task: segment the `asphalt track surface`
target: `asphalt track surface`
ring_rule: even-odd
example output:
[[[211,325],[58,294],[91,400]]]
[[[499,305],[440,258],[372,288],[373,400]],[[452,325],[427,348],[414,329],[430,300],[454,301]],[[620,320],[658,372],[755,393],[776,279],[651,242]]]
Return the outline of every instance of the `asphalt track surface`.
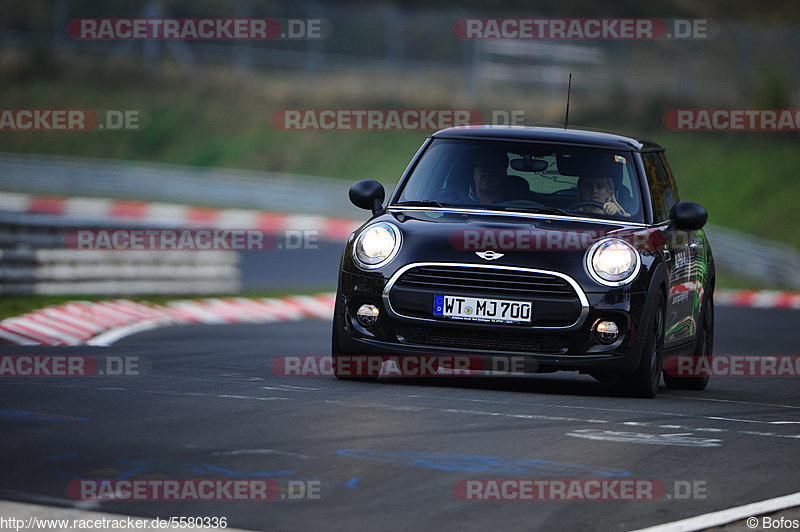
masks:
[[[47,353],[143,357],[151,365],[146,376],[68,378],[5,378],[0,384],[0,461],[0,499],[93,509],[104,512],[155,517],[190,515],[227,516],[229,526],[258,530],[630,530],[800,491],[800,400],[796,378],[716,378],[704,393],[665,390],[651,400],[618,397],[591,378],[571,373],[436,380],[388,378],[372,383],[338,381],[331,377],[281,377],[269,370],[273,356],[328,354],[330,324],[318,320],[262,325],[185,326],[148,331],[122,340],[108,348],[43,348],[3,346],[0,354]],[[66,496],[66,485],[75,478],[263,478],[320,481],[320,500],[206,502],[122,501],[79,503]],[[462,501],[452,494],[458,480],[479,478],[552,479],[603,478],[653,479],[663,482],[670,497],[655,501]],[[718,308],[716,354],[797,354],[797,311]],[[706,488],[705,498],[681,499],[673,481],[698,481]]]

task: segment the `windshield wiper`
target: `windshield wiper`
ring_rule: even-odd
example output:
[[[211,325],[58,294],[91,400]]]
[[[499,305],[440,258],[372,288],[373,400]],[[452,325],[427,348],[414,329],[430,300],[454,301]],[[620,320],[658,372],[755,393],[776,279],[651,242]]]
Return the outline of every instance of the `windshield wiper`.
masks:
[[[571,216],[577,216],[578,214],[574,212],[568,211],[562,209],[550,207],[534,207],[508,206],[501,209],[507,211],[514,211],[527,212],[539,214],[547,214]]]
[[[399,202],[392,205],[395,206],[433,206],[442,208],[455,206],[454,204],[446,203],[441,202],[436,200],[412,200],[408,201]]]

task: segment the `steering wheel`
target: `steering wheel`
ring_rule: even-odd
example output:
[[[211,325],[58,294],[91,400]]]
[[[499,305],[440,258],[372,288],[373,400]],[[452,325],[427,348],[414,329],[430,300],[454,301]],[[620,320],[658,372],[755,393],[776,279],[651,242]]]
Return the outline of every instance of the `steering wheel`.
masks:
[[[569,209],[578,209],[586,207],[598,208],[602,210],[604,209],[604,204],[600,202],[592,201],[582,201],[572,205]]]

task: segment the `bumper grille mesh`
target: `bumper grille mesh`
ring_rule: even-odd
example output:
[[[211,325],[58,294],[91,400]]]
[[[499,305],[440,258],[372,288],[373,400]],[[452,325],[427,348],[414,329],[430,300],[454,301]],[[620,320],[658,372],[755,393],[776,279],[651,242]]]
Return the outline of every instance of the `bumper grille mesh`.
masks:
[[[544,334],[516,333],[461,328],[455,329],[444,327],[409,326],[397,328],[396,332],[399,341],[416,344],[457,348],[520,352],[543,353],[560,353],[566,350],[562,340],[553,335]]]

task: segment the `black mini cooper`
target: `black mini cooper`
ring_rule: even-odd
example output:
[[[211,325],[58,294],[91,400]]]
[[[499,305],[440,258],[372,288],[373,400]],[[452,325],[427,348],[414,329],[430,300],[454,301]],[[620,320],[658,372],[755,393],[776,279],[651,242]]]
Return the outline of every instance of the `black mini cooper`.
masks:
[[[704,207],[681,200],[663,148],[648,139],[578,128],[483,126],[444,129],[426,139],[386,203],[383,187],[375,180],[357,182],[349,191],[353,204],[372,211],[372,217],[349,237],[342,259],[335,308],[332,342],[334,374],[344,379],[355,375],[338,362],[347,357],[367,356],[384,360],[420,357],[437,362],[461,354],[484,361],[490,370],[499,356],[529,372],[578,371],[618,386],[622,393],[642,397],[655,396],[667,357],[712,357],[715,267],[703,228],[708,217]],[[700,373],[679,377],[663,372],[668,388],[705,389],[709,375]],[[358,378],[377,378],[379,366],[367,366]]]

